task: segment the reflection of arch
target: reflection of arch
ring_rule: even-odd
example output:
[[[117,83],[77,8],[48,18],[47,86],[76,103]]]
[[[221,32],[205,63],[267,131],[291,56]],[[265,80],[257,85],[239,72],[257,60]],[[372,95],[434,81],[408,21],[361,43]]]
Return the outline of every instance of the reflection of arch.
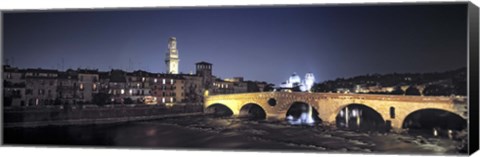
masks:
[[[335,118],[336,123],[337,127],[341,127],[358,130],[367,130],[384,131],[387,129],[385,124],[386,122],[382,115],[378,111],[371,107],[363,104],[359,104],[353,103],[354,104],[349,104],[339,108]]]
[[[402,124],[402,128],[423,129],[428,129],[437,128],[446,129],[461,130],[466,128],[467,121],[460,115],[454,112],[448,110],[436,108],[424,108],[422,109],[416,110],[407,115],[403,120]]]
[[[289,105],[287,111],[285,115],[287,117],[292,114],[293,118],[298,118],[302,112],[306,112],[308,108],[306,107],[311,107],[312,111],[312,118],[317,122],[322,122],[322,118],[321,120],[318,110],[318,109],[316,106],[308,104],[308,103],[300,101],[295,101]]]
[[[242,117],[257,118],[261,119],[265,119],[266,117],[266,113],[265,109],[261,106],[257,104],[253,103],[250,103],[243,105],[240,110],[239,116]]]
[[[205,109],[205,113],[209,114],[213,114],[217,116],[229,116],[233,115],[233,111],[227,106],[223,104],[217,103],[216,103],[209,106]]]

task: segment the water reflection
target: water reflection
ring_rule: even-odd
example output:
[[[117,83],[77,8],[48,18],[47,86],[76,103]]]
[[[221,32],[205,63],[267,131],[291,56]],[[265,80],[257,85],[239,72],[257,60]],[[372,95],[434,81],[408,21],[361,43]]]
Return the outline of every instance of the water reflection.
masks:
[[[294,125],[308,125],[312,126],[318,123],[321,123],[321,119],[319,118],[318,113],[313,107],[305,103],[299,102],[294,102],[289,109],[286,114],[286,120],[289,124]]]
[[[289,123],[293,125],[310,125],[310,126],[314,124],[315,122],[314,118],[313,117],[313,108],[310,106],[307,107],[303,106],[302,107],[302,111],[303,111],[298,118],[294,118],[293,115],[288,115],[286,118]],[[306,108],[308,109],[305,109]]]
[[[101,125],[64,126],[58,127],[52,126],[32,128],[5,128],[5,143],[10,144],[37,144],[70,145],[117,146],[159,148],[189,148],[232,149],[288,150],[331,151],[338,152],[365,152],[426,153],[456,153],[457,141],[446,139],[422,139],[418,143],[418,138],[399,134],[385,134],[354,132],[317,125],[307,127],[286,123],[261,120],[252,120],[227,117],[203,116],[192,116],[177,118],[166,118],[157,120]],[[306,108],[308,115],[298,117],[307,123],[310,115],[315,115],[312,108]],[[361,116],[365,116],[364,110]],[[362,121],[360,125],[366,123]]]
[[[336,124],[338,128],[342,128],[350,130],[367,131],[373,131],[382,132],[389,131],[385,124],[385,122],[379,113],[372,109],[366,106],[359,104],[353,104],[347,106],[340,110],[336,118]]]

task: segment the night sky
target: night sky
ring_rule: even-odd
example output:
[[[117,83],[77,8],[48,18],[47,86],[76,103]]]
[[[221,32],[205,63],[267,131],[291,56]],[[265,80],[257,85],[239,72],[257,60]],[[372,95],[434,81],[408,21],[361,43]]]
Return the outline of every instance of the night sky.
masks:
[[[112,68],[130,71],[141,69],[152,72],[165,72],[166,68],[164,60],[169,36],[177,37],[180,60],[180,72],[187,73],[194,70],[194,63],[204,60],[213,64],[214,75],[224,78],[238,76],[242,76],[249,80],[267,81],[278,85],[296,71],[303,79],[306,72],[313,72],[319,82],[340,77],[348,77],[370,73],[430,72],[451,70],[467,66],[467,28],[466,5],[422,5],[408,6],[404,5],[368,6],[320,6],[225,8],[181,8],[169,9],[163,8],[127,10],[46,11],[25,13],[17,12],[4,13],[3,20],[4,63],[7,59],[15,66],[22,68],[47,68],[62,69],[62,58],[65,68],[97,68],[105,72]]]

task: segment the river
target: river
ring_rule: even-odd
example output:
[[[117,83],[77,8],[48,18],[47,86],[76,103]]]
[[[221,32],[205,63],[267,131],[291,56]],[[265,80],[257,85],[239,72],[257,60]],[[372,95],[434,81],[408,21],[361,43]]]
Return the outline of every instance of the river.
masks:
[[[8,145],[19,145],[86,146],[143,148],[186,149],[226,149],[230,150],[305,151],[363,153],[427,154],[460,154],[456,147],[461,142],[446,138],[417,136],[406,134],[367,132],[360,132],[344,130],[319,124],[311,126],[291,125],[286,122],[245,119],[199,115],[197,116],[190,116],[110,124],[90,125],[50,126],[24,128],[20,127],[4,128],[4,143]]]

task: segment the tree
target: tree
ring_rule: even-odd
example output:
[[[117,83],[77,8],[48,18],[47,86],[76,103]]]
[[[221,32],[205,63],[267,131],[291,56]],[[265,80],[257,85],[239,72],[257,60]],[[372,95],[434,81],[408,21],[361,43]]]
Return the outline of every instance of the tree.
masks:
[[[401,88],[400,86],[396,86],[392,92],[389,94],[398,95],[403,95],[404,93],[404,92]]]
[[[438,85],[428,85],[424,90],[424,95],[431,96],[448,96],[452,94],[453,93],[453,89],[444,86]]]
[[[94,104],[102,106],[108,103],[110,99],[110,95],[105,93],[96,93],[98,94],[94,94],[92,100],[92,101]]]
[[[406,95],[421,95],[420,91],[415,87],[414,86],[410,86],[406,89],[405,94]]]
[[[273,91],[274,89],[274,84],[269,84],[265,86],[263,90],[265,92],[269,91]]]
[[[133,104],[134,102],[131,98],[127,97],[128,98],[124,98],[124,104]]]

